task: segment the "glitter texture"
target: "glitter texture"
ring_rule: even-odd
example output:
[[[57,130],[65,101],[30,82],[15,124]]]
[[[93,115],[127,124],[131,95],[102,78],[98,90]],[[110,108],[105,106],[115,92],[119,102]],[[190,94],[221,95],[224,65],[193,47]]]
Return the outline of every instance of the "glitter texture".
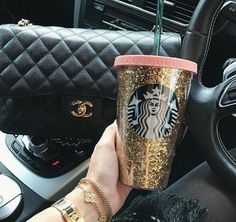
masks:
[[[117,108],[117,119],[119,130],[119,134],[117,137],[117,151],[120,168],[120,179],[123,183],[137,188],[148,189],[163,189],[167,184],[169,177],[171,166],[175,151],[175,146],[183,119],[185,106],[188,95],[192,74],[190,72],[177,69],[168,68],[148,67],[126,66],[120,66],[118,70],[119,84],[119,88]],[[128,122],[127,106],[129,106],[130,98],[139,88],[151,84],[157,84],[166,87],[175,94],[177,99],[178,111],[175,123],[167,135],[166,133],[162,138],[155,139],[146,138],[137,134]]]

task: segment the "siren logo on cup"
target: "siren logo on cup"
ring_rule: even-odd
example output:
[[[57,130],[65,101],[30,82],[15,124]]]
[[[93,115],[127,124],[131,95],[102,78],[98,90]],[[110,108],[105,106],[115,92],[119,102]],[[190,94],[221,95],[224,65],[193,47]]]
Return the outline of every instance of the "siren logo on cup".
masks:
[[[159,84],[150,84],[141,87],[137,89],[131,97],[127,109],[128,121],[131,127],[138,135],[147,139],[159,139],[169,135],[177,120],[178,114],[178,103],[177,98],[174,92],[167,87]]]

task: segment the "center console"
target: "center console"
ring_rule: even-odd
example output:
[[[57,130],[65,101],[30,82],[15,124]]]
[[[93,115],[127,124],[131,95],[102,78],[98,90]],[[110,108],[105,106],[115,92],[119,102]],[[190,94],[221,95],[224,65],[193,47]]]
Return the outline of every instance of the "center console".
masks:
[[[6,144],[9,149],[16,159],[21,162],[24,166],[28,168],[36,174],[46,178],[50,178],[62,175],[68,172],[72,169],[79,165],[89,158],[93,149],[88,145],[90,141],[86,141],[85,139],[65,139],[63,140],[59,138],[49,139],[34,136],[10,135],[6,135]]]
[[[42,148],[42,140],[35,141],[26,136],[17,136],[0,133],[0,188],[4,186],[4,189],[0,189],[0,221],[15,222],[21,222],[25,221],[33,214],[46,207],[66,194],[75,187],[80,178],[85,176],[88,166],[90,153],[83,150],[81,147],[72,151],[68,145],[63,148],[55,145],[59,141],[47,141],[47,148]],[[32,149],[33,143],[40,142],[36,145],[41,149],[41,153]],[[5,197],[6,192],[9,192],[10,197]],[[10,181],[7,187],[5,181]],[[7,205],[12,202],[13,206]]]

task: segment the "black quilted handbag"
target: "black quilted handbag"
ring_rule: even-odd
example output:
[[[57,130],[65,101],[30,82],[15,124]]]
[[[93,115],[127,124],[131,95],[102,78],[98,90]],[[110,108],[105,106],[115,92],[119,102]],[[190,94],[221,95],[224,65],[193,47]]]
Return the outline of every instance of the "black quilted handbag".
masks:
[[[117,84],[116,74],[113,65],[116,56],[126,54],[152,54],[153,48],[153,32],[116,31],[100,30],[73,29],[58,27],[45,27],[33,25],[22,27],[15,25],[1,25],[0,30],[0,128],[3,132],[12,134],[35,135],[50,137],[86,138],[96,142],[101,135],[106,126],[114,121],[116,117],[116,106]],[[161,55],[177,57],[181,40],[179,35],[174,33],[163,33],[161,43]]]

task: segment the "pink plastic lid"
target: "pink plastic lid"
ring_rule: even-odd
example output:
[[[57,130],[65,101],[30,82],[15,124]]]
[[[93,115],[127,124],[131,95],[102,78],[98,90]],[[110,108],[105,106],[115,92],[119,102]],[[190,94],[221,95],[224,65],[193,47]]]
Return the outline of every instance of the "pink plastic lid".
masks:
[[[133,66],[153,66],[170,68],[174,68],[189,71],[194,73],[197,74],[197,63],[188,60],[171,57],[158,56],[152,55],[123,55],[125,56],[120,56],[116,57],[114,66],[116,67],[121,66],[128,66],[126,65]]]

